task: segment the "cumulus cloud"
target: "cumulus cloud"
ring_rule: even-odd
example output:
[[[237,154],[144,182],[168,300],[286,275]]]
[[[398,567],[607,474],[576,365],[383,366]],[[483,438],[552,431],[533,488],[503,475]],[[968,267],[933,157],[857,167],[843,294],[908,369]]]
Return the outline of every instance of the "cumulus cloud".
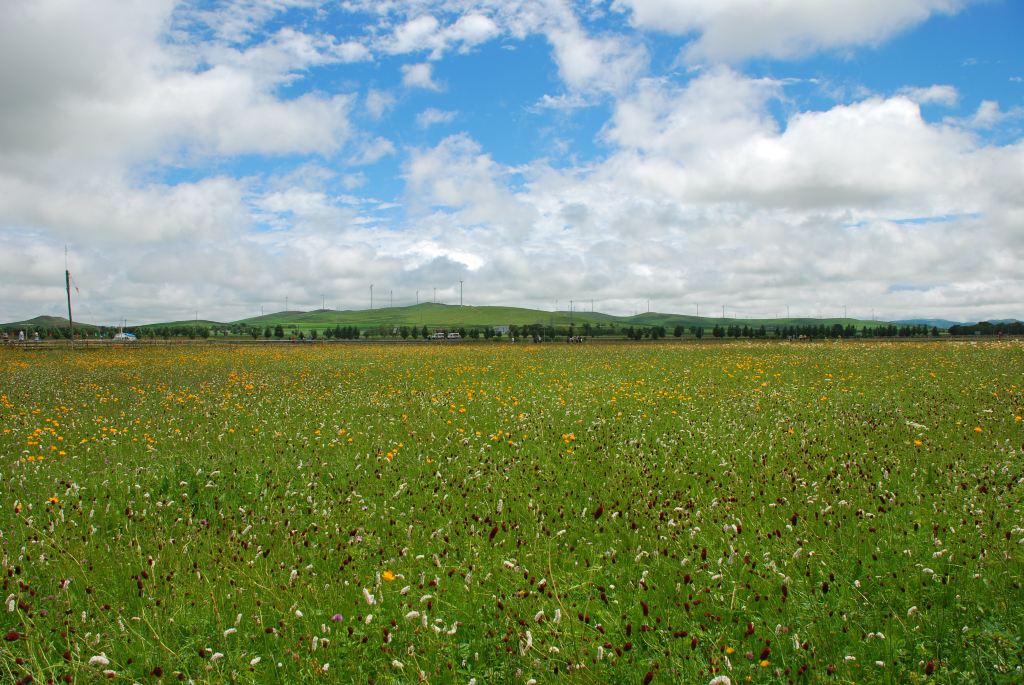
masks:
[[[402,81],[404,85],[410,88],[420,88],[429,90],[440,91],[442,86],[433,80],[433,68],[430,62],[403,65],[401,69],[402,73]]]
[[[375,89],[370,89],[365,96],[365,101],[364,105],[367,112],[372,118],[378,119],[395,106],[397,100],[394,95],[388,92]]]
[[[571,24],[567,26],[551,26],[546,33],[552,45],[560,76],[572,90],[584,92],[592,91],[617,93],[625,90],[647,66],[648,56],[644,47],[619,36],[607,36],[593,37],[586,34],[578,25]]]
[[[464,53],[498,35],[500,31],[496,23],[487,15],[475,12],[461,15],[454,23],[444,27],[439,20],[430,14],[423,14],[410,19],[399,25],[382,42],[383,51],[393,54],[403,54],[422,51],[429,51],[431,59],[439,59],[445,51],[453,47]]]
[[[429,108],[419,113],[416,118],[418,126],[422,128],[428,128],[434,125],[453,122],[458,112],[441,110],[436,108]]]
[[[955,87],[948,85],[934,85],[926,87],[911,87],[900,89],[899,93],[911,100],[920,104],[938,104],[946,106],[952,106],[956,105],[959,99],[959,92]]]
[[[393,155],[396,152],[394,144],[388,139],[381,137],[378,137],[364,142],[359,148],[358,154],[349,160],[351,164],[358,165],[365,165],[372,164],[387,156]]]
[[[804,0],[779,0],[768,3],[751,0],[718,0],[714,2],[699,0],[614,0],[613,7],[628,14],[632,23],[641,28],[681,35],[698,34],[697,39],[686,48],[686,56],[692,61],[720,61],[733,62],[759,56],[790,58],[805,55],[819,50],[877,44],[897,33],[939,14],[954,14],[968,4],[970,0],[833,0],[829,2],[808,2]]]

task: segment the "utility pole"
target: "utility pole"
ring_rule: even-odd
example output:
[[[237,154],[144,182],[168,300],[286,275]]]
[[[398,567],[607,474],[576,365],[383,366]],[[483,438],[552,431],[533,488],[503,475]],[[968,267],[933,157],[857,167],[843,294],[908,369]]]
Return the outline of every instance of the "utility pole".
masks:
[[[460,307],[463,306],[463,280],[459,280],[460,286]]]
[[[73,348],[74,340],[74,329],[73,324],[70,291],[70,273],[68,269],[66,269],[66,285],[68,309],[69,331],[71,345]]]

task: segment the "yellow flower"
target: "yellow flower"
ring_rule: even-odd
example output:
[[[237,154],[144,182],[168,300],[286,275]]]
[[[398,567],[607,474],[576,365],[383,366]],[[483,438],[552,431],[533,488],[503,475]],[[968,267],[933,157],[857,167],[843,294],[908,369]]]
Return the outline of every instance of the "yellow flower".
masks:
[[[768,667],[770,662],[767,659],[759,661],[759,665],[763,668],[764,668]]]
[[[914,445],[916,446],[920,446],[923,444],[922,440],[919,439],[915,439],[914,441]]]
[[[390,570],[385,570],[382,574],[383,579],[388,582],[392,582],[396,579],[396,575]]]
[[[50,503],[54,504],[58,504],[59,502],[58,498],[55,496],[51,496],[47,501]]]
[[[734,648],[730,647],[726,647],[725,652],[727,655],[731,655],[735,652]]]
[[[983,428],[979,426],[977,426],[974,428],[974,432],[979,433],[983,432]]]

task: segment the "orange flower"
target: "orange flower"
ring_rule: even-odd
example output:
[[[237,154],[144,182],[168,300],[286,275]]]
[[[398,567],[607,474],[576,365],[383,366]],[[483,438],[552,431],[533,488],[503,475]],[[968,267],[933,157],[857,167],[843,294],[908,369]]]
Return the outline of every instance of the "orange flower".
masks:
[[[54,504],[58,504],[59,502],[58,498],[56,496],[52,496],[46,500],[50,503]]]
[[[396,579],[396,575],[390,570],[385,570],[382,574],[383,579],[388,582],[392,582]]]
[[[914,441],[914,445],[916,446],[920,446],[923,444],[922,440],[919,439],[915,439]]]
[[[977,426],[974,428],[974,432],[979,433],[983,432],[983,428],[979,426]]]

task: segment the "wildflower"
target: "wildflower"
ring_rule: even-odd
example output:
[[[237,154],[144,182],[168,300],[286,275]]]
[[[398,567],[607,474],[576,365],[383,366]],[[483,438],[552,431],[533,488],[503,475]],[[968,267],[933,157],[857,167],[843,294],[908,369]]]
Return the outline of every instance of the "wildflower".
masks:
[[[336,613],[331,617],[331,621],[334,622],[340,622],[344,620],[344,619],[341,613]]]
[[[224,658],[224,654],[219,652],[215,652],[210,658],[211,663],[215,663],[223,659]]]
[[[102,654],[91,657],[88,662],[90,666],[108,666],[110,662],[108,658],[105,655],[105,653],[100,653]]]
[[[236,628],[232,627],[227,629],[223,632],[224,637],[227,637],[237,632]]]
[[[52,504],[57,504],[59,503],[59,499],[55,496],[51,496],[47,501]]]
[[[390,570],[385,570],[382,574],[382,579],[388,582],[392,582],[396,579],[396,575]]]
[[[365,588],[362,590],[364,598],[368,605],[372,605],[376,603],[373,595]]]
[[[254,666],[260,663],[261,659],[261,656],[257,656],[253,658],[249,661],[250,666]]]
[[[917,612],[918,614],[918,608],[917,606],[913,606],[908,609],[907,613],[907,617],[909,618],[913,617]]]
[[[731,685],[731,681],[729,677],[724,675],[721,675],[714,678],[710,681],[708,685]]]
[[[769,666],[770,662],[766,659],[762,659],[759,663],[760,667],[765,668]]]
[[[391,662],[392,667],[398,670],[403,670],[404,668],[404,664],[400,661],[396,659]]]
[[[914,441],[914,445],[917,446],[922,446],[923,444],[922,440],[918,439],[915,439]]]
[[[725,652],[728,656],[732,654],[736,651],[730,646],[725,647]]]
[[[983,428],[981,426],[977,426],[974,428],[974,432],[979,433],[983,432]]]
[[[420,618],[420,614],[417,610],[413,610],[408,612],[404,617],[408,620],[414,620]]]

